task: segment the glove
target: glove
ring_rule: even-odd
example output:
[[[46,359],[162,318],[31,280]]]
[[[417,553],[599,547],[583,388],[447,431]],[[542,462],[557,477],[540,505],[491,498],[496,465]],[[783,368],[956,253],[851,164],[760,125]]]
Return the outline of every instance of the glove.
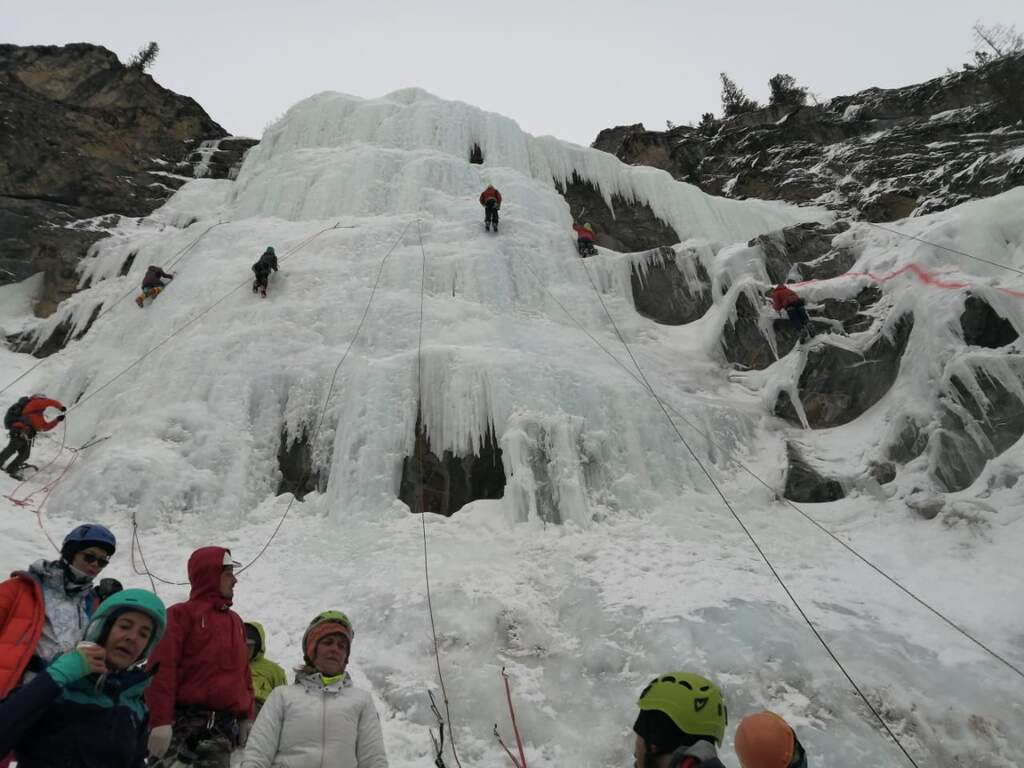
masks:
[[[169,724],[156,727],[151,730],[148,741],[148,751],[151,757],[158,759],[162,758],[169,748],[173,734],[173,727]]]
[[[61,656],[47,666],[45,673],[59,686],[64,687],[89,675],[90,669],[85,656],[76,649]]]
[[[57,421],[60,422],[64,421],[66,417],[67,416],[63,413],[62,413],[57,417]]]
[[[251,730],[253,723],[251,720],[243,720],[238,722],[238,746],[244,747],[245,746]]]

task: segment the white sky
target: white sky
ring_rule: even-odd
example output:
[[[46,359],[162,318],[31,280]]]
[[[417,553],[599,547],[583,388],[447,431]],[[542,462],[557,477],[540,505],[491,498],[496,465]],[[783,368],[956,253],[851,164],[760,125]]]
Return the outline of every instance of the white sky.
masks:
[[[589,145],[601,128],[640,122],[653,129],[698,120],[703,111],[719,112],[719,71],[727,71],[752,98],[767,100],[767,79],[776,72],[788,72],[824,99],[874,86],[891,87],[929,79],[967,60],[975,20],[1024,26],[1023,0],[717,0],[546,0],[499,2],[451,0],[294,0],[290,2],[218,0],[95,0],[91,2],[0,0],[0,42],[23,44],[58,44],[83,41],[105,45],[125,59],[149,39],[159,42],[162,54],[150,72],[165,87],[195,98],[227,131],[255,136],[297,100],[326,89],[372,98],[414,84],[445,98],[461,100],[516,119],[525,130]]]

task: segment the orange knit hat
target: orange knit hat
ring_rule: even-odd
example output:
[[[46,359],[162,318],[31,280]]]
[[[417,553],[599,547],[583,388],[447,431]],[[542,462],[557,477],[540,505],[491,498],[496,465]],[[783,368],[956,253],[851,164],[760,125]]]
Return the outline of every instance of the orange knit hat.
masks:
[[[795,752],[795,736],[792,729],[783,718],[769,711],[764,711],[745,717],[738,726],[735,737],[735,751],[743,768],[787,768],[792,760]]]

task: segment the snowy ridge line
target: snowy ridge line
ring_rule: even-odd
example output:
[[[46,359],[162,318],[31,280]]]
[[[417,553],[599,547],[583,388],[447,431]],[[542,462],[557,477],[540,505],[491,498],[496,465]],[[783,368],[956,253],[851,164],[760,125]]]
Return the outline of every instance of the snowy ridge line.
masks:
[[[956,249],[936,243],[920,237],[896,230],[890,229],[879,224],[867,221],[857,223],[863,223],[889,233],[900,235],[906,238],[915,240],[931,246],[937,248],[983,263],[1016,273],[1024,277],[1024,270],[1018,269],[1014,267],[996,262]]]
[[[170,341],[204,316],[242,287],[249,284],[249,278],[237,285],[179,328],[170,334],[117,374],[112,378],[90,393],[84,396],[72,405],[69,412],[78,408],[139,364],[151,354]],[[338,223],[319,231],[309,237],[293,248],[281,257],[282,261],[325,232],[338,228]]]
[[[590,274],[589,270],[586,270],[592,286],[604,311],[623,346],[646,385],[647,391],[656,401],[674,432],[703,472],[733,517],[740,526],[781,587],[800,614],[811,631],[892,740],[914,768],[919,768],[918,764],[910,754],[878,710],[871,702],[813,623],[793,593],[789,588],[765,552],[736,511],[722,489],[671,418],[661,399],[654,390],[611,314]]]
[[[857,558],[904,593],[986,653],[1006,666],[1024,679],[1024,671],[980,640],[885,571],[790,500],[778,494],[777,490],[733,454],[730,449],[717,441],[669,403],[665,403],[646,380],[642,380],[630,370],[580,323],[564,305],[545,288],[546,292],[565,313],[600,349],[652,395],[664,408],[668,408],[710,444],[716,447],[753,479]],[[605,305],[584,261],[584,267],[602,305]],[[540,283],[540,279],[527,263],[527,268]],[[615,328],[615,323],[609,313],[609,319]],[[639,372],[640,367],[630,352]],[[630,351],[628,345],[623,341],[624,346]]]
[[[219,221],[206,229],[194,240],[183,248],[178,255],[173,258],[166,268],[169,270],[188,252],[211,230],[216,227],[229,222]],[[48,359],[44,357],[2,388],[0,388],[0,394],[2,394],[35,370]],[[135,289],[132,289],[111,303],[105,306],[95,318],[92,322],[96,322],[125,299],[135,293]],[[38,346],[38,337],[37,342],[36,346]]]
[[[416,501],[419,510],[423,543],[424,576],[428,611],[438,679],[448,725],[449,737],[452,753],[457,765],[461,768],[461,762],[458,756],[451,718],[450,704],[442,671],[437,633],[430,586],[428,547],[428,540],[426,528],[426,515],[422,508],[422,480],[423,474],[422,451],[417,450],[418,471]],[[422,236],[420,220],[416,219],[417,231],[421,255],[421,274],[419,304],[419,321],[417,347],[417,406],[418,412],[422,407],[423,392],[422,387],[422,345],[424,322],[424,308],[427,258]]]

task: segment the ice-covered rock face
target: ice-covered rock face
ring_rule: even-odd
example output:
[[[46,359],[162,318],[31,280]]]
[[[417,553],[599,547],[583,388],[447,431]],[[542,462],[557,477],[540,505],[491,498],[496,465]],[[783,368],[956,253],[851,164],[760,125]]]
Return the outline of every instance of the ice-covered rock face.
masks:
[[[772,497],[784,487],[790,427],[768,415],[780,388],[800,381],[793,356],[745,376],[724,367],[719,339],[743,292],[768,330],[763,263],[748,239],[818,216],[803,208],[713,199],[654,170],[628,168],[606,154],[520,133],[510,120],[407,90],[375,101],[324,93],[294,107],[250,154],[237,181],[193,180],[150,218],[121,227],[84,266],[87,283],[41,330],[83,331],[98,304],[106,309],[82,338],[48,359],[25,385],[70,403],[67,445],[110,434],[82,457],[51,494],[46,524],[103,521],[128,541],[135,520],[149,568],[177,581],[192,547],[220,542],[244,562],[260,555],[236,591],[238,610],[265,620],[282,663],[299,657],[301,629],[324,606],[342,607],[359,625],[352,671],[379,703],[392,765],[419,766],[435,722],[425,704],[437,672],[424,592],[423,527],[428,531],[432,600],[457,739],[467,764],[497,768],[506,757],[492,745],[491,728],[505,717],[498,673],[503,664],[513,674],[518,718],[533,766],[628,764],[635,697],[653,675],[682,667],[703,671],[723,684],[733,715],[771,706],[795,719],[809,748],[839,768],[890,764],[892,747],[851,699],[848,685],[794,611],[676,432],[677,427],[784,573],[870,696],[920,738],[912,747],[941,766],[977,753],[1008,765],[1024,748],[1016,717],[1020,691],[980,652],[870,575]],[[924,523],[902,503],[928,474],[925,455],[910,460],[876,497],[855,486],[836,504],[829,526],[955,604],[956,616],[1012,657],[1022,631],[1018,587],[1001,570],[1018,556],[1011,536],[985,541],[981,557],[964,559],[961,548],[981,547],[964,528],[981,529],[996,516],[970,498],[952,499],[935,514],[952,532]],[[801,432],[798,446],[810,469],[825,478],[882,450],[893,414],[933,415],[932,388],[961,331],[962,295],[928,292],[908,279],[884,283],[878,306],[916,316],[901,377],[881,402],[842,428]],[[567,204],[554,185],[576,172],[608,195],[637,199],[687,240],[667,251],[577,257]],[[466,456],[501,458],[503,497],[473,501],[451,517],[411,515],[400,499],[404,458],[415,455],[418,415],[442,480]],[[981,207],[906,224],[907,231],[1022,267],[1021,197],[1010,194]],[[866,269],[882,273],[914,260],[937,272],[957,270],[1000,315],[1021,326],[991,271],[953,263],[941,252],[857,226],[840,236]],[[1016,445],[988,464],[982,480],[1008,532],[1020,530],[1020,453]],[[675,309],[696,298],[699,318],[671,328],[642,316],[634,304],[634,274],[649,280],[667,273]],[[167,266],[176,279],[142,311],[130,301],[148,264]],[[266,299],[252,293],[250,266],[270,244],[281,258]],[[488,181],[504,192],[500,233],[484,232],[477,195]],[[842,276],[808,295],[855,303],[869,277]],[[24,550],[37,522],[10,509]],[[675,425],[645,390],[620,333]],[[491,474],[468,497],[489,495]],[[289,488],[309,493],[287,508]],[[768,489],[739,470],[751,465]],[[731,764],[731,728],[722,750]],[[852,303],[833,310],[851,320]]]

